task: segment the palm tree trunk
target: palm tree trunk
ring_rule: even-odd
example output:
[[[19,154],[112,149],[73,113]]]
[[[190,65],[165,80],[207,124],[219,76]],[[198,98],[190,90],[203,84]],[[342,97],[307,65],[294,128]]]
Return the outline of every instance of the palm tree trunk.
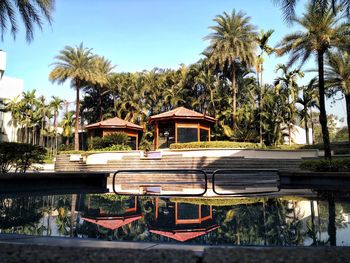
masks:
[[[334,195],[333,193],[329,193],[328,200],[328,213],[329,217],[328,234],[329,236],[330,246],[336,246],[336,210],[335,206]]]
[[[70,219],[70,237],[74,237],[74,226],[75,216],[76,204],[77,196],[76,194],[72,194],[71,206]]]
[[[79,150],[79,125],[80,103],[79,94],[80,88],[80,84],[79,80],[77,80],[75,81],[76,87],[76,114],[75,131],[75,137],[74,135],[75,140],[74,142],[75,146],[74,148],[75,150]]]
[[[313,113],[312,109],[311,107],[310,112],[311,123],[312,137],[312,144],[315,144],[314,132],[314,128]]]
[[[306,139],[306,144],[308,145],[310,144],[309,137],[309,132],[308,123],[308,119],[306,115],[305,117],[305,121],[304,119],[305,125]]]
[[[348,93],[345,95],[346,105],[347,120],[348,132],[348,142],[350,146],[350,93]]]
[[[331,160],[331,148],[330,144],[329,133],[327,125],[327,118],[325,104],[325,91],[324,70],[324,52],[319,50],[318,55],[318,63],[319,85],[319,91],[320,109],[320,113],[319,120],[321,125],[323,138],[324,147],[325,155],[325,159]]]
[[[57,115],[58,115],[56,111],[55,110],[54,120],[55,136],[55,154],[57,154],[58,144],[57,129]]]
[[[232,105],[232,116],[233,126],[233,130],[235,130],[237,126],[236,121],[236,89],[236,75],[235,68],[233,65],[232,76],[232,100],[233,98]]]

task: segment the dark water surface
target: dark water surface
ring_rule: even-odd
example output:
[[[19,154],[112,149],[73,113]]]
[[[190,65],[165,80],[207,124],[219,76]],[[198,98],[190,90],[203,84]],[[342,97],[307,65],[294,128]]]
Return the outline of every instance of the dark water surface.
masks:
[[[337,192],[315,192],[309,196],[285,196],[277,197],[261,196],[257,197],[209,199],[201,198],[178,198],[119,196],[112,194],[75,194],[71,195],[0,197],[0,233],[12,233],[43,236],[59,236],[85,238],[93,238],[101,240],[163,242],[198,244],[209,245],[226,245],[309,246],[350,246],[350,194]]]

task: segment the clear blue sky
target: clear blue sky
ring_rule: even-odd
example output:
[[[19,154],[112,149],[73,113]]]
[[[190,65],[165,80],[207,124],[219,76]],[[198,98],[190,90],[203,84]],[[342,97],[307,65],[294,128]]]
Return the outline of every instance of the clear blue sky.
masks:
[[[230,12],[234,9],[243,11],[252,18],[252,23],[265,30],[274,29],[275,31],[271,41],[272,45],[276,44],[283,36],[292,31],[294,27],[287,27],[283,21],[281,12],[278,7],[274,5],[272,0],[105,0],[93,1],[81,0],[57,0],[53,26],[45,25],[43,32],[36,30],[34,41],[28,45],[25,40],[24,30],[20,30],[15,41],[8,33],[0,47],[8,54],[6,75],[23,79],[25,83],[25,90],[37,89],[38,96],[42,94],[48,98],[54,95],[73,102],[75,96],[69,82],[63,85],[54,85],[48,81],[48,76],[51,69],[50,65],[54,60],[55,55],[66,45],[77,45],[82,42],[97,54],[105,56],[115,64],[117,72],[128,71],[132,72],[151,69],[155,67],[170,68],[177,68],[180,63],[189,64],[194,63],[200,58],[200,54],[209,43],[203,41],[203,37],[210,33],[208,26],[213,25],[212,19],[217,15],[225,11]],[[286,58],[278,58],[272,57],[266,58],[265,77],[266,82],[272,82],[276,75],[274,71],[276,64],[285,62]],[[328,113],[333,113],[341,117],[345,116],[345,103],[340,101],[332,108],[328,107]],[[313,76],[309,72],[307,77],[299,83],[304,84]],[[299,4],[299,11],[303,7]]]

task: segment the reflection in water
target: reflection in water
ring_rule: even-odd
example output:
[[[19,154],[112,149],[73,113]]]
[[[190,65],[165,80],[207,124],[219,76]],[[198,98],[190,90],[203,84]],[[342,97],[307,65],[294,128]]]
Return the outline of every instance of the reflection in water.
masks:
[[[318,198],[284,197],[269,197],[228,199],[172,198],[174,199],[149,197],[119,196],[111,194],[38,196],[10,198],[0,197],[0,233],[13,233],[33,235],[64,236],[74,236],[80,238],[93,238],[105,240],[169,242],[183,242],[196,244],[257,245],[284,246],[307,245],[317,246],[326,245],[350,245],[350,234],[349,219],[350,209],[348,196],[332,192],[319,192]]]

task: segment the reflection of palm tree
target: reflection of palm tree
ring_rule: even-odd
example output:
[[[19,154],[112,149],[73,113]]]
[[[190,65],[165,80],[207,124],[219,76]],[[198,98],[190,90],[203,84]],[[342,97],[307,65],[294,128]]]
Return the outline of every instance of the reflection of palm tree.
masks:
[[[70,218],[70,237],[74,237],[74,231],[75,223],[74,225],[75,214],[76,206],[77,196],[76,194],[72,194],[71,199],[72,197],[71,201],[71,205]]]
[[[336,217],[334,195],[333,193],[329,193],[328,196],[328,207],[329,221],[328,230],[330,245],[332,246],[336,246]]]

